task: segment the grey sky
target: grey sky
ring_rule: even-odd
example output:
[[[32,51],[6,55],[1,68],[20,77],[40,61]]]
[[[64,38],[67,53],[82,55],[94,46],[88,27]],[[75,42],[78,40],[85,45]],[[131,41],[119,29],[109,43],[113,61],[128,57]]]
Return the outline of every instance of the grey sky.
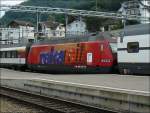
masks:
[[[19,4],[24,1],[27,1],[25,0],[0,0],[0,5],[15,5]],[[0,11],[0,18],[6,13],[4,11]]]

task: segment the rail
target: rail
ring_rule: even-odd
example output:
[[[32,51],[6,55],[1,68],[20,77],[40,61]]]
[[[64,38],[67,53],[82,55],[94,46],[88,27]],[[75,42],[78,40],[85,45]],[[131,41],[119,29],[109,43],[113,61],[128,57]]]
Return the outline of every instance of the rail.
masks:
[[[6,96],[14,99],[21,100],[21,101],[36,105],[44,108],[52,110],[53,112],[62,113],[115,113],[115,112],[103,110],[98,108],[96,108],[89,106],[82,105],[78,103],[75,103],[64,100],[57,99],[54,97],[46,97],[39,95],[30,93],[16,89],[6,87],[2,86],[0,88],[0,95]],[[12,94],[14,95],[9,95]]]

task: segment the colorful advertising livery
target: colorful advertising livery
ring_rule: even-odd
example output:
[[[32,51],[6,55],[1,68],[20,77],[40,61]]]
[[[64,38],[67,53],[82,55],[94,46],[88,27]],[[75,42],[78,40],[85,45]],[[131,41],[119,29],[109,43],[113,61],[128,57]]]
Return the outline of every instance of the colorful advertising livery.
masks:
[[[101,41],[85,42],[75,43],[55,44],[45,44],[35,45],[31,46],[28,56],[28,65],[30,69],[37,70],[48,71],[53,72],[51,71],[62,72],[71,72],[76,73],[74,72],[89,73],[110,73],[112,70],[113,66],[117,64],[116,57],[116,53],[113,53],[113,51],[111,49],[109,42],[105,40]]]
[[[40,55],[40,64],[64,64],[65,56],[65,51],[57,51],[53,49],[52,49],[48,52],[41,52]]]

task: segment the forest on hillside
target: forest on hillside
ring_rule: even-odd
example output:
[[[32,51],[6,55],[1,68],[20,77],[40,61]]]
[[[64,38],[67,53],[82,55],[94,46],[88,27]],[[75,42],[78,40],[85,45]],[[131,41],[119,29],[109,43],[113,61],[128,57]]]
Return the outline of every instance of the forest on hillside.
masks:
[[[25,2],[20,5],[35,6],[51,7],[68,8],[76,9],[87,10],[93,10],[102,11],[117,12],[120,7],[121,7],[121,3],[129,0],[97,0],[97,6],[96,4],[96,0],[29,0]],[[36,22],[36,14],[31,13],[27,13],[11,12],[10,11],[5,14],[5,15],[0,21],[3,25],[7,25],[10,21],[15,20],[22,20],[29,21],[35,24]],[[97,31],[101,25],[105,26],[106,24],[110,24],[114,22],[112,19],[108,19],[92,18],[84,18],[85,22],[86,20],[87,26],[89,31]],[[53,16],[45,14],[41,14],[40,19],[41,21],[45,21],[49,19],[53,19],[56,21],[63,23],[65,23],[65,16],[63,15],[59,15],[53,14]],[[79,17],[74,17],[70,16],[69,19],[69,21],[73,21],[71,20],[75,19]],[[116,22],[119,23],[119,22],[120,21]]]

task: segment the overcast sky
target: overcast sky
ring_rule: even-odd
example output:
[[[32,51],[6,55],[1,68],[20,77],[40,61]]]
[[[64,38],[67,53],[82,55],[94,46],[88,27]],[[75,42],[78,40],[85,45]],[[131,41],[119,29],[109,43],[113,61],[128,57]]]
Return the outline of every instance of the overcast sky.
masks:
[[[0,5],[17,5],[21,3],[22,2],[27,1],[25,0],[0,0]],[[3,16],[5,12],[1,11],[0,12],[0,17],[2,17]]]

